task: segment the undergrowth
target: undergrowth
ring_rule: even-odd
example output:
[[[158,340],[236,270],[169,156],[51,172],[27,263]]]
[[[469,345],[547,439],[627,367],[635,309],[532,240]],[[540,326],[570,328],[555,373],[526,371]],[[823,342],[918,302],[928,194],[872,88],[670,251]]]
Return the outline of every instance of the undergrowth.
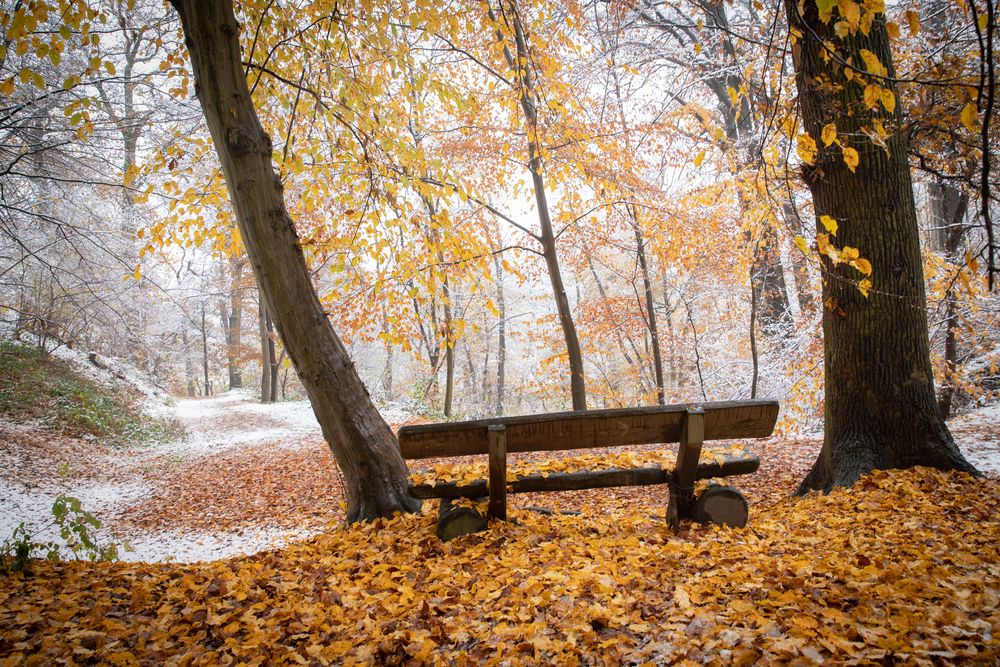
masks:
[[[76,372],[70,364],[35,348],[8,342],[0,342],[0,413],[16,421],[37,420],[49,428],[76,437],[94,437],[116,446],[128,444],[147,445],[174,439],[181,435],[181,427],[175,422],[146,416],[125,393],[102,386]]]

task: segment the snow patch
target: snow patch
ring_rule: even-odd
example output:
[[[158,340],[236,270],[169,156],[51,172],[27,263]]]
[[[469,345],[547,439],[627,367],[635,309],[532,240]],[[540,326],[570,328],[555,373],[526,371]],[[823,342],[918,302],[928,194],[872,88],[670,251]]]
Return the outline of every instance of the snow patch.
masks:
[[[305,539],[314,535],[319,531],[293,530],[270,528],[249,528],[241,530],[212,533],[166,531],[129,537],[128,542],[133,551],[121,553],[121,559],[127,561],[162,562],[190,562],[207,561],[243,555],[251,555],[259,552],[284,546],[290,542]]]

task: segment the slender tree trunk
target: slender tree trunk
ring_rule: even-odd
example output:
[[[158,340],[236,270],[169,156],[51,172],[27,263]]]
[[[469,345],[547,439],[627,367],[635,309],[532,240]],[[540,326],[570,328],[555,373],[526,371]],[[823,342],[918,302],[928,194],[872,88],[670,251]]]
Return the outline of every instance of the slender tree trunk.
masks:
[[[498,255],[493,255],[495,272],[498,318],[498,343],[496,377],[496,392],[494,408],[494,414],[498,416],[503,415],[504,409],[505,377],[506,349],[506,312],[503,273],[503,268]]]
[[[204,395],[207,396],[211,395],[211,386],[209,376],[209,362],[207,340],[206,310],[204,302],[201,306],[201,328],[203,360],[204,386]]]
[[[194,74],[197,94],[213,137],[250,261],[290,358],[308,394],[323,433],[344,475],[349,522],[420,510],[420,503],[406,494],[407,471],[393,433],[371,401],[342,342],[332,328],[312,284],[293,222],[284,204],[282,186],[272,166],[272,142],[260,124],[248,90],[238,38],[239,28],[229,0],[170,0],[180,16]]]
[[[190,354],[188,333],[187,328],[187,321],[185,317],[185,321],[181,332],[183,360],[184,364],[186,386],[188,397],[194,397],[197,393],[197,384],[193,365]]]
[[[387,336],[383,342],[386,356],[386,360],[382,378],[384,401],[391,401],[393,396],[393,382],[394,346]],[[383,310],[383,329],[387,334],[388,328],[388,312]]]
[[[264,315],[264,323],[267,328],[267,357],[271,378],[266,382],[271,391],[271,395],[267,397],[269,403],[278,403],[278,369],[281,365],[281,358],[278,357],[278,352],[277,347],[274,343],[274,318],[271,317],[271,311],[267,310]]]
[[[754,281],[750,280],[751,296],[750,320],[749,325],[749,338],[751,350],[752,370],[750,400],[757,399],[758,382],[759,378],[759,358],[757,346],[757,337],[756,333],[757,325],[758,293]]]
[[[949,262],[957,265],[961,260],[961,250],[965,236],[965,218],[968,208],[969,198],[967,193],[951,186],[946,182],[932,183],[928,190],[932,215],[932,236],[936,241],[936,249],[944,253]],[[947,287],[945,295],[945,348],[944,353],[945,375],[938,397],[938,406],[942,419],[951,418],[954,407],[954,401],[958,393],[957,378],[959,359],[957,328],[958,328],[957,287],[952,281]]]
[[[241,258],[232,262],[229,308],[226,327],[228,372],[230,389],[242,388],[242,376],[240,366],[240,347],[242,336],[242,290],[243,260]]]
[[[267,310],[263,295],[259,290],[259,300],[258,304],[259,320],[259,330],[261,354],[261,403],[266,403],[271,402],[271,352],[272,346],[267,326]]]
[[[922,465],[975,472],[957,448],[937,409],[929,353],[924,286],[917,221],[907,157],[907,137],[899,130],[901,111],[884,15],[876,16],[869,32],[839,37],[835,34],[836,14],[826,22],[821,21],[815,0],[785,0],[790,28],[799,35],[793,53],[799,104],[806,132],[821,146],[813,164],[803,169],[817,216],[828,215],[838,223],[837,247],[855,247],[874,267],[867,299],[858,288],[862,273],[842,262],[836,265],[826,259],[823,286],[826,396],[824,444],[818,459],[800,486],[800,492],[850,485],[868,471]],[[878,58],[888,74],[876,82],[894,95],[895,110],[889,114],[881,104],[873,111],[864,102],[865,77],[858,69],[831,68],[830,47],[843,62],[864,63],[863,48]],[[845,163],[842,148],[835,143],[823,148],[822,128],[835,122],[838,138],[859,153],[855,173]],[[879,119],[889,132],[887,151],[866,139],[864,129]],[[846,71],[862,79],[861,83],[844,80]]]
[[[644,238],[635,207],[628,206],[637,247],[638,259],[643,283],[646,314],[645,318],[651,341],[651,350],[653,362],[657,396],[657,404],[665,405],[665,387],[662,357],[653,296],[652,284],[648,267]]]
[[[562,277],[556,249],[556,243],[547,198],[538,133],[537,97],[534,78],[531,72],[529,48],[518,9],[511,1],[504,13],[514,37],[516,55],[510,51],[501,31],[497,30],[509,68],[516,76],[519,87],[520,103],[524,117],[528,148],[528,168],[531,175],[540,229],[539,240],[541,244],[559,319],[566,345],[570,375],[570,387],[573,410],[586,410],[585,379],[582,356],[578,335]],[[498,20],[491,7],[489,13],[492,21]]]

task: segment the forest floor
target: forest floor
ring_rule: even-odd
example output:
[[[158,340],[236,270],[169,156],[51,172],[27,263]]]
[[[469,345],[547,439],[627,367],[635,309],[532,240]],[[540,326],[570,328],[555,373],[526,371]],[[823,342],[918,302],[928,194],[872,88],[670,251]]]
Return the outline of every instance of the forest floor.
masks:
[[[676,535],[664,524],[665,492],[655,487],[512,496],[511,522],[443,544],[434,536],[434,508],[426,502],[424,514],[345,528],[341,482],[307,402],[258,405],[238,391],[207,399],[177,401],[171,409],[189,433],[180,441],[142,448],[109,448],[92,441],[53,436],[30,426],[0,421],[0,529],[8,535],[15,521],[44,521],[57,494],[73,494],[105,522],[105,537],[125,538],[136,548],[125,559],[175,563],[32,563],[33,575],[0,577],[0,664],[50,664],[58,659],[107,664],[289,664],[560,664],[773,663],[934,664],[968,661],[997,664],[1000,648],[1000,406],[983,409],[950,425],[965,452],[989,476],[985,481],[926,469],[874,474],[852,489],[794,499],[789,496],[815,458],[820,440],[776,437],[746,443],[763,462],[758,473],[734,480],[751,502],[751,522],[743,530],[687,525]],[[581,510],[583,515],[546,516],[523,508],[529,506]],[[394,428],[409,418],[404,412],[386,414]]]
[[[105,524],[100,535],[106,540],[127,541],[134,550],[123,554],[124,560],[188,562],[248,554],[318,533],[343,521],[344,501],[342,481],[307,401],[261,405],[238,390],[205,399],[177,399],[168,409],[188,433],[182,440],[148,447],[108,447],[99,442],[55,435],[32,426],[0,420],[0,537],[7,537],[21,520],[38,527],[51,518],[52,501],[60,494],[75,496]],[[775,437],[745,442],[762,460],[758,473],[730,480],[747,496],[754,514],[789,496],[814,462],[822,441],[817,438]],[[654,486],[511,496],[511,507],[541,507],[598,514],[606,512],[662,512],[667,502],[666,488]],[[1000,477],[1000,404],[952,420],[950,427],[967,457],[989,476]],[[395,407],[384,414],[393,428],[420,420]],[[543,454],[513,454],[511,460],[539,459]],[[645,450],[653,447],[628,447],[614,450]]]

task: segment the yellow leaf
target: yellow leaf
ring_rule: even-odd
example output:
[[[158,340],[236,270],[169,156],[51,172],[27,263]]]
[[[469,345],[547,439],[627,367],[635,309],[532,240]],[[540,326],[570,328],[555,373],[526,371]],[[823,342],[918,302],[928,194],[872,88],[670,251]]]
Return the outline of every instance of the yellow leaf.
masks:
[[[739,94],[737,90],[730,85],[727,89],[727,93],[730,99],[732,107],[736,107],[739,99]]]
[[[919,15],[917,11],[911,9],[905,12],[905,17],[908,23],[910,35],[915,36],[918,34],[920,26],[919,25]]]
[[[896,106],[896,100],[894,95],[890,90],[883,88],[880,95],[882,105],[888,113],[893,113]]]
[[[854,173],[859,163],[859,155],[856,149],[849,147],[845,147],[843,150],[843,160],[853,174]]]
[[[836,220],[831,217],[827,215],[820,215],[820,222],[823,226],[831,235],[836,236],[838,229],[838,224]]]
[[[960,118],[963,124],[970,132],[974,132],[976,129],[976,125],[978,117],[978,111],[974,103],[970,102],[962,110]]]
[[[866,259],[862,258],[858,258],[851,263],[851,267],[852,266],[864,275],[871,275],[872,271],[872,266],[870,262]]]
[[[867,298],[872,287],[872,282],[868,279],[864,279],[858,283],[858,289],[863,297]]]
[[[835,123],[829,123],[823,127],[821,137],[824,146],[829,146],[837,140],[837,131]]]
[[[133,274],[133,278],[138,282],[141,278],[141,265],[139,264],[138,263],[135,267]]]
[[[0,95],[9,96],[14,92],[15,88],[15,84],[13,78],[9,78],[0,85]]]
[[[887,31],[889,35],[890,39],[895,40],[900,37],[900,29],[898,23],[891,21],[886,24]]]
[[[694,166],[699,168],[704,161],[705,157],[705,150],[701,150],[694,159]]]
[[[804,163],[811,165],[814,164],[815,158],[818,151],[817,145],[814,139],[807,134],[800,134],[797,138],[797,153]]]
[[[868,72],[879,77],[887,77],[888,73],[885,67],[874,53],[867,49],[861,49],[860,53]]]
[[[802,236],[796,236],[794,239],[794,243],[800,250],[804,254],[808,254],[809,250],[807,242]]]

